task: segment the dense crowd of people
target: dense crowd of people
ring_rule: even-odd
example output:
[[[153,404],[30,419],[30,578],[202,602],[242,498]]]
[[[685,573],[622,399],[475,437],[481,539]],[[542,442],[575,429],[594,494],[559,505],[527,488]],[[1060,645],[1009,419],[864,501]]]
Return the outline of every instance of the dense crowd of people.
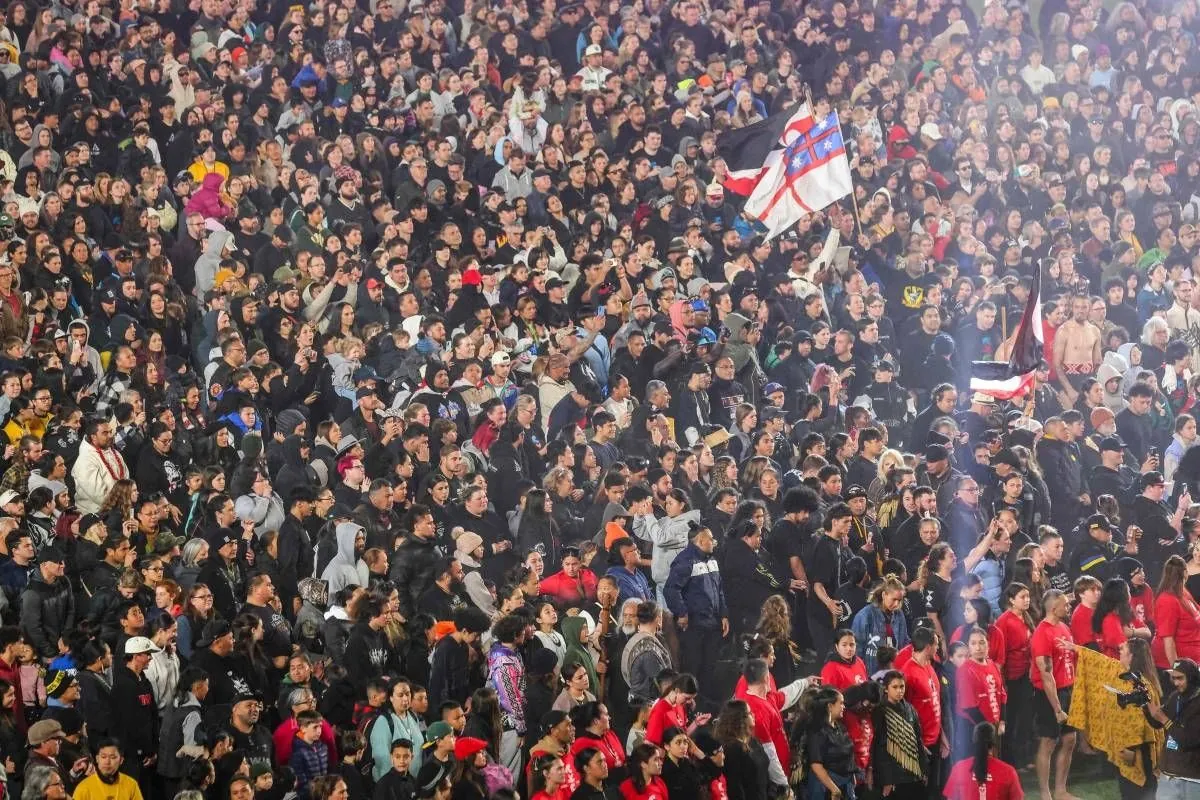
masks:
[[[1195,2],[1067,0],[828,2],[346,0],[324,3],[15,1],[0,12],[0,714],[0,790],[23,800],[822,800],[952,798],[1072,800],[1082,764],[1126,798],[1200,799],[1200,296],[1200,19]],[[729,188],[724,133],[790,114],[800,102],[840,120],[856,191],[771,241]],[[1045,356],[1033,382],[1011,398],[970,391],[972,361],[1009,361],[1036,294]]]

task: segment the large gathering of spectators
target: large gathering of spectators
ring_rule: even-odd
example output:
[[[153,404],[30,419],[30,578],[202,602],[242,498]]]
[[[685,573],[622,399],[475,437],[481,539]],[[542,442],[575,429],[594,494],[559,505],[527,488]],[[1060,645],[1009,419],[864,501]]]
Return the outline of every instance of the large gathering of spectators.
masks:
[[[1085,762],[1126,799],[1200,799],[1200,321],[1200,15],[1194,2],[1067,0],[832,2],[352,0],[296,5],[225,0],[13,0],[0,10],[0,792],[24,800],[737,800],[915,798],[1067,800]],[[816,117],[839,113],[856,192],[771,241],[729,188],[721,135],[787,113],[810,97]],[[1011,398],[970,391],[972,361],[1009,361],[1032,293],[1038,296],[1045,358],[1032,383]],[[1072,696],[1076,677],[1107,665],[1124,685]]]

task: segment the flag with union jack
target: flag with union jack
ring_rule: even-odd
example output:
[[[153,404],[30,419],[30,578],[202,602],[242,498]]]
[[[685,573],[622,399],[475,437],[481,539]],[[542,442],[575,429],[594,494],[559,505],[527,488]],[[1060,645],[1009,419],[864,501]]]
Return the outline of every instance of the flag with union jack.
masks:
[[[779,158],[783,149],[797,136],[802,135],[812,128],[815,123],[810,105],[806,101],[791,111],[781,112],[742,128],[732,129],[723,133],[717,141],[717,152],[726,162],[728,173],[722,184],[727,190],[740,195],[749,196],[760,179]]]
[[[854,190],[849,162],[836,111],[831,113],[822,120],[816,122],[807,130],[790,136],[787,145],[777,152],[779,157],[771,159],[746,203],[745,211],[768,229],[767,239],[774,238],[788,229],[804,216],[825,208]]]

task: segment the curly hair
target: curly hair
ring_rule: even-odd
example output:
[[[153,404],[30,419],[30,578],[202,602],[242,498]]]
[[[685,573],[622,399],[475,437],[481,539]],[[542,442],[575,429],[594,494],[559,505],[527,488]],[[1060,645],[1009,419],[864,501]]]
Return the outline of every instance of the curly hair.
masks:
[[[781,595],[772,595],[764,603],[756,629],[761,634],[772,643],[786,645],[791,629],[790,610],[786,601]]]

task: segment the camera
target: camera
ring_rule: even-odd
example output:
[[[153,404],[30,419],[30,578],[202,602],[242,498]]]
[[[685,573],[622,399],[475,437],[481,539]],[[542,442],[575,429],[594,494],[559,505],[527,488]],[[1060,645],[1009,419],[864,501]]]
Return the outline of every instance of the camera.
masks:
[[[1129,691],[1123,692],[1115,692],[1118,708],[1123,710],[1131,705],[1140,708],[1150,704],[1150,695],[1148,687],[1140,673],[1130,671],[1121,674],[1119,678],[1132,684],[1133,688]]]

